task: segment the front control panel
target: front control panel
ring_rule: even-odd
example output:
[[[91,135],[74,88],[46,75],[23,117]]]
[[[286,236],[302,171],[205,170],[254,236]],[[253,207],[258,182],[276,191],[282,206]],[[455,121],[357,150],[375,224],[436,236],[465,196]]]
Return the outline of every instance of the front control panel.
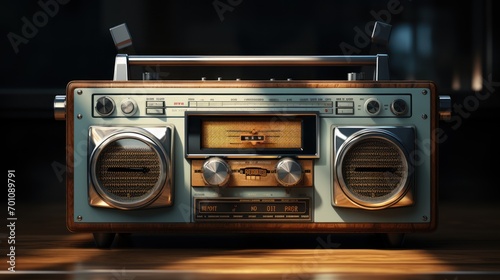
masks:
[[[209,96],[192,94],[182,95],[168,95],[162,94],[148,95],[110,94],[106,95],[98,94],[93,95],[94,105],[93,117],[132,117],[136,118],[149,117],[163,117],[167,116],[178,117],[182,116],[185,111],[280,111],[284,106],[289,111],[308,111],[317,112],[322,115],[329,116],[356,117],[411,117],[411,95],[402,92],[398,94],[389,94],[369,95],[365,94],[343,95],[317,95],[311,96],[307,94],[292,94],[287,96],[279,95],[251,96],[253,97],[244,96],[240,97],[236,94],[230,96],[213,94]],[[116,106],[121,107],[116,110]]]

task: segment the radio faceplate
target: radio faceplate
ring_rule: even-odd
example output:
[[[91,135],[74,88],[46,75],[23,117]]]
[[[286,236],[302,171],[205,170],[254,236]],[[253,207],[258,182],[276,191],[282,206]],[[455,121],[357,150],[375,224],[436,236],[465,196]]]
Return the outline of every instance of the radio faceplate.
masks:
[[[137,89],[132,91],[122,91],[118,89],[96,90],[92,92],[91,102],[97,105],[90,110],[93,118],[149,118],[184,117],[184,112],[257,112],[315,112],[326,117],[360,117],[377,118],[412,117],[412,91],[393,88],[352,88],[339,90],[320,88],[313,89],[309,88],[268,88],[264,91],[256,88],[207,88],[174,88],[158,89],[150,88],[146,91]],[[294,82],[287,82],[286,84],[293,86]],[[114,108],[108,110],[104,108]]]
[[[104,232],[122,232],[158,230],[185,232],[408,232],[433,230],[436,226],[437,154],[436,132],[438,120],[438,98],[434,84],[426,81],[347,82],[343,81],[240,81],[236,82],[180,81],[74,81],[67,86],[67,159],[69,169],[67,179],[67,225],[71,231]],[[117,163],[109,168],[103,163],[109,159],[95,153],[97,145],[93,146],[88,132],[102,127],[112,128],[124,132],[136,132],[141,128],[162,127],[171,131],[171,140],[165,154],[169,161],[171,188],[168,192],[170,200],[167,204],[164,189],[149,193],[142,184],[126,178],[150,170],[139,157],[131,155],[126,166]],[[88,202],[103,193],[94,188],[108,176],[110,193],[120,193],[124,183],[127,189],[139,190],[152,202],[128,207],[126,203],[117,206],[104,199],[99,199],[100,206]],[[352,135],[364,129],[384,135],[381,145],[369,141],[342,147],[341,142],[349,143]],[[114,173],[105,177],[101,171],[127,171],[113,180]],[[357,160],[368,159],[368,153],[377,165],[370,165],[367,160],[358,165]],[[130,136],[117,142],[127,149]],[[351,175],[344,170],[348,164],[352,167]],[[370,181],[369,188],[358,180]],[[103,142],[112,134],[102,134]],[[110,152],[108,157],[114,160],[115,152]],[[161,159],[157,164],[167,170]],[[405,181],[401,186],[396,179]]]

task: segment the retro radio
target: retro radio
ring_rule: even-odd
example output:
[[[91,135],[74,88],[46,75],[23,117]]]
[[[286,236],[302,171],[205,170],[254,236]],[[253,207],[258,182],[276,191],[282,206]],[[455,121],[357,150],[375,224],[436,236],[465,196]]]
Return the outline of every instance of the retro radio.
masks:
[[[406,233],[430,231],[437,226],[438,150],[436,135],[439,119],[447,113],[439,103],[446,99],[437,95],[435,84],[429,81],[392,81],[388,79],[387,54],[360,56],[213,56],[189,57],[117,55],[114,81],[73,81],[68,84],[66,96],[56,96],[55,105],[56,118],[66,120],[67,154],[67,226],[71,232],[92,232],[98,247],[107,247],[112,244],[115,234],[145,231],[184,233],[382,233],[394,244],[401,242]],[[283,80],[237,80],[233,81],[185,80],[128,80],[128,68],[132,65],[178,65],[183,63],[207,65],[374,65],[374,80]]]

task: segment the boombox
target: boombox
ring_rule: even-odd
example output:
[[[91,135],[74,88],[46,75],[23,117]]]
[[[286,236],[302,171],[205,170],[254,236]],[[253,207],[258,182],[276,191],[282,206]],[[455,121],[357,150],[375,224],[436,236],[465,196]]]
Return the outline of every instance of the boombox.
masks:
[[[437,224],[438,150],[437,134],[441,100],[432,81],[395,81],[383,79],[384,71],[377,65],[374,80],[212,80],[129,80],[127,76],[128,67],[133,64],[151,62],[151,57],[118,55],[115,67],[115,79],[107,81],[70,81],[65,96],[56,96],[55,105],[60,118],[66,119],[67,161],[67,226],[70,231],[93,233],[98,247],[110,247],[116,234],[138,232],[203,233],[373,233],[386,235],[391,242],[400,242],[406,233],[433,231]],[[181,57],[187,63],[213,61],[223,64],[230,62],[287,64],[291,61],[302,65],[308,61],[337,64],[339,57]],[[179,63],[176,58],[159,56],[153,58],[158,64]],[[367,58],[377,64],[386,57],[377,55]],[[343,58],[342,62],[359,63],[359,57]]]

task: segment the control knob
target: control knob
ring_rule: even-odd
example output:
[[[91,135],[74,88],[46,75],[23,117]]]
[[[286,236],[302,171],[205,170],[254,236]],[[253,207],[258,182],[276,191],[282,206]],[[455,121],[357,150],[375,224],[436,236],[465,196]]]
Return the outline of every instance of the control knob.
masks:
[[[216,186],[221,186],[225,185],[228,181],[230,177],[231,170],[229,165],[226,161],[221,158],[215,157],[207,159],[204,163],[202,167],[202,173],[203,179],[207,185]]]
[[[295,160],[291,158],[282,158],[276,165],[276,179],[278,183],[284,186],[293,186],[298,184],[302,179],[302,168],[300,164]]]
[[[137,104],[134,99],[128,98],[126,99],[124,99],[121,103],[121,108],[122,112],[126,115],[134,115],[137,110]]]
[[[365,106],[366,111],[371,115],[376,115],[380,113],[381,108],[381,104],[380,103],[377,99],[371,98],[366,101]]]
[[[95,108],[100,115],[103,116],[107,116],[111,115],[114,111],[115,109],[115,105],[114,100],[107,96],[104,96],[99,98],[98,99],[95,105]]]
[[[391,104],[390,108],[392,113],[397,116],[403,115],[407,113],[408,111],[408,105],[405,100],[401,99],[395,99]]]

